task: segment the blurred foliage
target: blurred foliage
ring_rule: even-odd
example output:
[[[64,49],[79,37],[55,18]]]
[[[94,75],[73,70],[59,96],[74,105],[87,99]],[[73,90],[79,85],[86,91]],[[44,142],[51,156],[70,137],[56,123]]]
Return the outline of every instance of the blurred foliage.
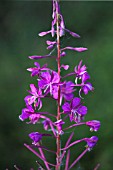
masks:
[[[25,124],[18,119],[18,117],[21,113],[21,109],[25,107],[23,99],[27,95],[27,91],[30,83],[36,83],[36,80],[30,77],[30,75],[25,69],[32,66],[34,61],[29,60],[27,56],[36,54],[43,55],[47,53],[45,40],[50,39],[49,35],[43,38],[38,37],[38,32],[50,29],[51,19],[52,5],[50,1],[0,1],[0,58],[0,92],[1,100],[0,134],[1,138],[0,143],[0,169],[3,170],[7,168],[13,170],[15,164],[23,170],[27,170],[31,167],[36,169],[37,166],[35,162],[37,160],[36,156],[29,152],[23,145],[24,142],[30,143],[31,142],[27,135],[32,131],[41,130],[39,125],[34,126]],[[81,39],[77,40],[73,38],[64,40],[65,43],[74,46],[83,46],[88,47],[88,51],[81,54],[74,52],[67,52],[67,56],[62,60],[66,64],[70,64],[70,71],[73,70],[74,66],[82,59],[87,66],[92,79],[91,80],[95,88],[95,91],[86,96],[85,103],[88,107],[88,114],[85,120],[98,119],[101,121],[101,128],[97,134],[89,132],[89,128],[81,127],[77,127],[75,130],[75,139],[96,135],[99,137],[99,141],[96,147],[90,152],[85,155],[77,165],[75,169],[89,170],[93,170],[98,163],[101,163],[100,170],[111,170],[113,165],[113,135],[112,131],[113,127],[113,98],[112,94],[113,84],[113,39],[113,2],[102,2],[68,1],[61,1],[61,8],[65,21],[66,27],[76,32],[81,35]],[[84,145],[76,146],[71,151],[72,161],[83,151]],[[44,105],[43,110],[49,110],[52,112],[56,111],[55,105],[48,101],[44,101],[45,107]],[[40,64],[48,62],[50,67],[54,69],[56,62],[52,60],[40,60]],[[50,139],[45,138],[45,142],[49,147],[50,143],[52,149],[56,146],[52,143]],[[51,155],[47,158],[53,162],[54,157]],[[67,137],[66,133],[62,142],[64,144]]]

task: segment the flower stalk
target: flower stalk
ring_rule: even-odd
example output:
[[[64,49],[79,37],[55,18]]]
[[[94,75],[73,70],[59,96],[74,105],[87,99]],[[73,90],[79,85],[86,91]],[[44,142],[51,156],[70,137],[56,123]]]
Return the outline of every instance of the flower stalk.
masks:
[[[46,63],[42,66],[36,61],[34,63],[34,67],[26,69],[31,73],[31,77],[37,77],[37,84],[30,84],[30,90],[28,90],[29,95],[27,95],[24,99],[26,107],[22,109],[22,112],[19,118],[22,121],[29,120],[26,124],[37,124],[37,126],[42,125],[46,133],[38,132],[30,132],[29,137],[32,141],[32,145],[24,144],[24,146],[28,149],[40,159],[43,161],[43,164],[38,163],[36,164],[40,166],[38,168],[50,170],[54,167],[54,170],[60,170],[63,165],[63,161],[66,155],[65,165],[64,169],[69,170],[73,168],[80,159],[84,156],[87,151],[91,151],[98,141],[98,137],[94,136],[90,137],[91,138],[83,137],[82,139],[71,141],[74,136],[76,132],[76,127],[81,126],[85,126],[89,127],[91,132],[94,131],[98,131],[100,127],[100,121],[96,120],[84,121],[85,117],[88,112],[88,108],[83,101],[84,99],[81,95],[87,95],[89,92],[95,90],[90,82],[90,76],[85,65],[82,65],[82,59],[75,67],[71,73],[68,72],[69,66],[70,65],[61,63],[61,57],[65,58],[66,54],[65,50],[72,50],[79,53],[83,52],[88,49],[84,47],[73,47],[69,46],[60,48],[62,47],[61,37],[65,36],[66,31],[71,37],[77,38],[81,38],[78,34],[71,31],[65,28],[64,20],[60,10],[59,0],[53,0],[53,10],[52,17],[51,30],[39,33],[38,35],[42,37],[50,33],[53,39],[55,36],[55,40],[46,40],[47,50],[51,50],[49,54],[43,55],[37,55],[29,56],[30,59],[34,60],[39,60],[44,58],[48,59],[52,58],[56,60],[57,64],[57,71],[50,69]],[[70,165],[71,155],[71,147],[81,142],[86,142],[86,149],[76,158],[74,162]],[[43,107],[43,98],[56,101],[56,113],[51,113],[47,111],[42,112],[41,110]],[[46,138],[50,138],[56,142],[56,149],[54,150],[48,147],[44,146],[43,141]],[[61,134],[63,139],[64,133],[71,133],[67,130],[74,128],[74,132],[70,134],[66,142],[65,146],[61,146]],[[45,156],[45,152],[56,155],[54,164],[48,161],[47,157]],[[67,81],[66,78],[72,76],[74,77],[74,81]],[[67,122],[67,118],[72,124],[65,127],[64,126]],[[67,73],[63,77],[61,73],[63,68]],[[38,148],[38,152],[34,150]]]
[[[57,56],[58,70],[58,74],[60,78],[60,66],[61,68],[60,63],[60,39],[59,24],[59,19],[58,6],[56,9],[56,16],[57,20],[56,18],[57,33]],[[59,130],[57,127],[58,134],[57,132],[57,138],[56,142],[57,148],[56,157],[57,155],[56,160],[56,164],[57,162],[56,169],[56,170],[60,170],[60,166],[61,162],[60,163],[61,149],[60,151],[61,147],[61,142]],[[59,121],[61,117],[60,114],[60,87],[58,84],[58,97],[57,112],[57,121]],[[57,0],[56,1],[57,3]]]

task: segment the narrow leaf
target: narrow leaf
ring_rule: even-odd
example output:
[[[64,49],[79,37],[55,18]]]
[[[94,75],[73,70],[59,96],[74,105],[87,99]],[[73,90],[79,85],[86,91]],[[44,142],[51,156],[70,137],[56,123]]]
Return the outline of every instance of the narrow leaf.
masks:
[[[70,157],[70,150],[68,150],[67,157],[66,156],[66,161],[65,170],[68,170],[69,161]]]

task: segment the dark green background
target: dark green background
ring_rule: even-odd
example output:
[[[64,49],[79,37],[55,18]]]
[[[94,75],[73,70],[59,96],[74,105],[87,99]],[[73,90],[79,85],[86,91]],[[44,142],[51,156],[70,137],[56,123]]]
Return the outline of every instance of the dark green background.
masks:
[[[28,137],[29,133],[36,130],[41,132],[40,125],[28,125],[18,119],[18,117],[21,113],[21,110],[24,106],[24,97],[28,94],[27,91],[30,83],[36,83],[35,79],[30,77],[30,74],[25,70],[29,67],[33,66],[33,62],[27,58],[30,55],[43,55],[47,53],[45,40],[52,38],[49,36],[42,38],[38,37],[38,32],[49,30],[51,22],[52,5],[50,1],[1,1],[0,4],[0,68],[0,104],[1,102],[0,113],[0,170],[6,169],[13,170],[14,163],[23,170],[27,170],[31,167],[37,169],[35,161],[37,160],[36,156],[29,152],[23,145],[24,142],[31,143],[31,141]],[[74,169],[93,170],[97,163],[101,163],[100,170],[112,170],[113,164],[113,2],[104,2],[66,1],[61,1],[61,9],[65,22],[67,28],[80,34],[82,39],[77,40],[73,38],[67,39],[64,40],[65,44],[71,46],[81,46],[88,47],[89,50],[81,54],[79,53],[68,51],[67,56],[63,59],[63,63],[70,65],[70,71],[72,71],[75,65],[77,65],[81,58],[86,65],[87,65],[89,74],[91,75],[91,81],[96,90],[85,97],[85,103],[88,107],[88,113],[84,120],[97,119],[101,121],[101,127],[98,133],[91,133],[87,127],[80,127],[75,129],[75,136],[73,140],[85,137],[89,137],[96,134],[99,138],[97,146],[89,153],[84,156]],[[52,112],[56,112],[56,106],[54,102],[50,101],[44,101],[43,111],[50,110]],[[78,145],[72,148],[72,160],[78,156],[83,150],[84,145]],[[40,64],[48,62],[50,67],[54,69],[56,63],[52,60],[40,60]],[[53,149],[55,145],[52,140],[45,138],[45,143]],[[49,161],[54,161],[54,157],[52,155],[48,156]],[[65,143],[66,135],[64,135],[63,143]]]

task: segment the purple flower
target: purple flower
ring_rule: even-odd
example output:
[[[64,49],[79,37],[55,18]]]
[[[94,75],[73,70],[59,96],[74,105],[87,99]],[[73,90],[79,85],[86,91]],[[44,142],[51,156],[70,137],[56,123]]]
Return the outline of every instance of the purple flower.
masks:
[[[24,100],[25,100],[26,104],[26,105],[30,105],[34,103],[35,110],[39,105],[39,109],[37,110],[41,109],[42,105],[42,102],[40,98],[42,98],[43,97],[42,92],[40,88],[38,90],[37,86],[36,88],[34,84],[30,84],[31,91],[30,89],[29,92],[31,95],[26,96]]]
[[[33,123],[31,124],[36,124],[39,120],[41,118],[41,114],[39,113],[34,113],[36,114],[32,114],[29,116],[30,122],[28,122],[28,124]]]
[[[100,121],[94,120],[90,121],[88,121],[87,120],[86,125],[90,127],[90,131],[98,131],[100,127]]]
[[[57,86],[59,84],[60,80],[60,78],[57,72],[53,71],[51,73],[49,72],[45,72],[41,73],[41,77],[40,75],[41,78],[38,82],[39,87],[42,89],[44,89],[44,92],[48,92],[49,94],[49,91],[51,95],[54,95],[54,90],[53,90],[55,86]]]
[[[31,105],[27,105],[27,108],[22,109],[22,113],[19,117],[20,120],[23,121],[26,119],[28,119],[30,115],[35,113],[34,110]]]
[[[86,138],[83,140],[87,142],[87,146],[85,147],[87,147],[89,151],[95,146],[98,140],[98,137],[94,136],[90,137],[92,138]]]
[[[79,123],[84,117],[87,113],[87,107],[86,106],[82,106],[81,101],[81,99],[77,97],[76,97],[70,102],[72,103],[65,102],[63,106],[62,107],[63,111],[69,115],[70,119],[70,121],[76,121],[74,122]]]
[[[82,79],[82,83],[81,87],[82,85],[80,92],[80,94],[82,90],[86,96],[87,95],[89,91],[93,91],[94,89],[91,83],[86,81],[89,79],[90,79],[90,77],[88,73],[87,72],[83,74]]]
[[[66,82],[64,82],[64,84],[60,86],[60,94],[61,92],[60,97],[60,103],[62,103],[62,100],[64,96],[64,99],[69,101],[72,100],[72,99],[74,96],[73,92],[75,91],[72,86],[74,83],[70,81]]]
[[[61,119],[59,120],[54,123],[58,130],[59,135],[61,135],[65,132],[62,131],[62,125],[66,123],[61,120],[63,119]]]
[[[45,120],[41,123],[43,124],[45,130],[49,130],[48,129],[50,125],[50,121],[49,120]]]
[[[41,139],[42,141],[43,134],[41,134],[38,132],[33,132],[29,134],[29,136],[32,140],[33,142],[31,143],[36,145]]]
[[[82,83],[83,83],[90,79],[90,75],[86,72],[82,75]]]
[[[78,78],[82,78],[83,74],[87,72],[86,70],[87,68],[84,64],[82,67],[82,60],[81,60],[78,65],[78,68],[77,65],[74,69],[75,73],[77,77]]]
[[[74,96],[73,92],[75,91],[72,86],[74,86],[74,83],[70,81],[66,82],[65,82],[61,85],[60,86],[60,105],[61,105],[63,98],[68,101],[72,100],[72,99]],[[56,99],[58,99],[58,86],[55,86],[53,89],[53,97]]]
[[[24,121],[24,120],[29,118],[30,122],[27,123],[31,123],[34,124],[38,122],[41,116],[41,112],[35,113],[35,112],[31,105],[27,105],[27,108],[22,109],[22,113],[19,117],[20,120],[23,121]]]
[[[31,72],[31,76],[35,76],[35,75],[39,76],[41,72],[41,71],[48,70],[50,69],[48,67],[47,69],[47,64],[46,64],[41,67],[40,68],[40,64],[38,62],[34,62],[34,65],[37,67],[31,68],[26,69]]]
[[[41,139],[42,141],[42,137],[45,136],[53,136],[49,134],[42,134],[38,132],[33,132],[29,134],[29,136],[32,140],[33,141],[32,144],[36,145]]]

